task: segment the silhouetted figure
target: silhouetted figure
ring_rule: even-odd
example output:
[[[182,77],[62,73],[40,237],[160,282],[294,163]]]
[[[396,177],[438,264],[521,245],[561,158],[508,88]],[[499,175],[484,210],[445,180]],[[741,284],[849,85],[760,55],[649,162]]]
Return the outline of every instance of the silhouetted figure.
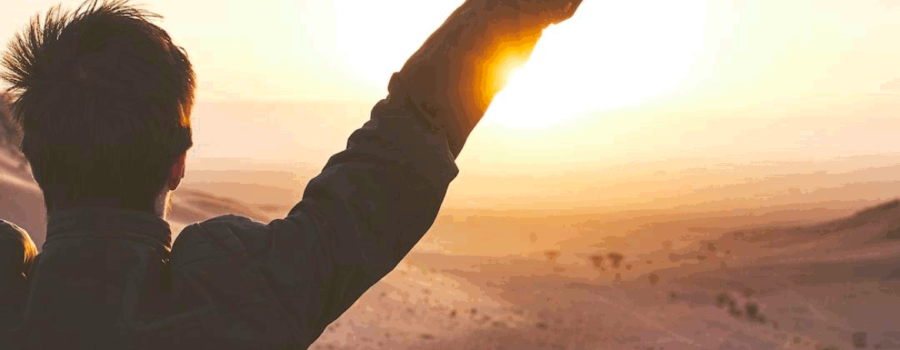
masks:
[[[196,79],[185,51],[174,44],[165,31],[149,21],[154,15],[118,1],[88,2],[73,13],[55,9],[36,19],[9,45],[3,76],[12,86],[14,113],[23,128],[22,149],[43,192],[49,216],[46,242],[35,265],[23,325],[5,349],[264,349],[306,348],[367,290],[396,266],[432,225],[451,181],[458,173],[455,161],[468,136],[504,83],[497,67],[509,59],[525,60],[545,27],[571,17],[581,0],[466,0],[390,80],[387,97],[372,108],[371,119],[349,137],[347,149],[333,156],[320,174],[308,183],[302,199],[282,218],[265,224],[229,214],[185,227],[173,245],[165,218],[171,196],[185,174],[185,154],[192,144],[190,116]]]

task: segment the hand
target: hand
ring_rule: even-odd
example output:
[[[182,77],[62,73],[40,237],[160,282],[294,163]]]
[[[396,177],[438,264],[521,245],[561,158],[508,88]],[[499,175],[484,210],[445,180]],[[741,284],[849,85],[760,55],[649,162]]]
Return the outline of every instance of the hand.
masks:
[[[457,155],[467,135],[484,114],[495,96],[506,84],[506,66],[524,63],[530,56],[544,29],[551,24],[559,23],[571,17],[583,0],[468,0],[459,8],[435,31],[392,79],[389,87],[390,99],[412,104],[448,132],[451,136],[451,150]]]

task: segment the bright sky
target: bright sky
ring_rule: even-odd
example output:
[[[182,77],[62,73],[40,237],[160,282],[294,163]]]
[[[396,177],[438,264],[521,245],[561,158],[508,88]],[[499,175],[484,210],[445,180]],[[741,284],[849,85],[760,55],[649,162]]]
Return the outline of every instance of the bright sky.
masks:
[[[584,164],[607,159],[643,159],[713,155],[721,156],[758,154],[760,158],[823,157],[865,153],[900,152],[900,142],[894,142],[900,129],[900,2],[891,0],[686,0],[586,1],[573,20],[548,30],[530,62],[515,75],[509,88],[496,100],[482,126],[475,132],[460,162],[477,169],[489,169],[499,163],[518,166],[529,172],[553,167],[528,168],[534,164]],[[188,51],[199,75],[199,100],[195,117],[198,125],[196,155],[203,157],[285,157],[273,150],[296,143],[303,162],[319,163],[325,155],[339,150],[350,130],[365,119],[365,109],[384,94],[387,79],[462,0],[232,0],[206,1],[148,0],[144,6],[166,17],[160,24]],[[0,40],[5,41],[34,14],[58,2],[50,0],[25,0],[0,3]],[[346,111],[328,109],[329,115],[290,115],[299,109],[242,107],[248,115],[235,115],[229,104],[240,100],[251,104],[263,101],[349,101]],[[234,145],[233,131],[247,134],[254,146]],[[80,1],[66,1],[63,5],[73,7]]]

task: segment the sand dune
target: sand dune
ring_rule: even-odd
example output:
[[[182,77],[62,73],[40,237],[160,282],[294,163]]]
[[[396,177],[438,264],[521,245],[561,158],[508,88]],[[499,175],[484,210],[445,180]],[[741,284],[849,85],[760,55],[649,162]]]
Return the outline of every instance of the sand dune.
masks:
[[[739,230],[699,240],[679,249],[660,248],[637,259],[627,253],[617,269],[606,258],[598,266],[587,259],[581,263],[563,263],[540,258],[459,256],[431,253],[415,253],[371,291],[325,333],[313,349],[445,349],[449,348],[504,349],[846,349],[864,341],[869,348],[900,349],[900,336],[895,327],[900,311],[900,240],[894,235],[900,220],[900,202],[893,201],[845,218],[816,225]]]

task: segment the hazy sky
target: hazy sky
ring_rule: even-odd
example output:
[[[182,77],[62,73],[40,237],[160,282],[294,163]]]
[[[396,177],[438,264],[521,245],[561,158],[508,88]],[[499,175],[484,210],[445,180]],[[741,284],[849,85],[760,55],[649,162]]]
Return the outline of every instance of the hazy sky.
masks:
[[[518,72],[509,88],[499,97],[482,126],[474,133],[460,162],[467,167],[488,171],[500,163],[528,172],[561,169],[626,159],[644,160],[706,156],[767,159],[832,157],[855,154],[899,152],[900,109],[900,0],[757,0],[611,1],[587,0],[571,22],[549,29],[530,63]],[[323,0],[189,1],[161,0],[143,2],[144,6],[166,17],[160,23],[188,52],[200,76],[195,157],[249,157],[320,164],[327,155],[341,148],[351,130],[365,120],[366,109],[382,95],[388,78],[462,0]],[[27,0],[0,3],[0,40],[5,41],[34,14],[58,2]],[[304,105],[309,101],[347,101],[340,104]],[[274,152],[294,144],[298,153]],[[235,132],[242,132],[244,142],[235,142]],[[76,6],[80,1],[63,1],[65,6]]]

